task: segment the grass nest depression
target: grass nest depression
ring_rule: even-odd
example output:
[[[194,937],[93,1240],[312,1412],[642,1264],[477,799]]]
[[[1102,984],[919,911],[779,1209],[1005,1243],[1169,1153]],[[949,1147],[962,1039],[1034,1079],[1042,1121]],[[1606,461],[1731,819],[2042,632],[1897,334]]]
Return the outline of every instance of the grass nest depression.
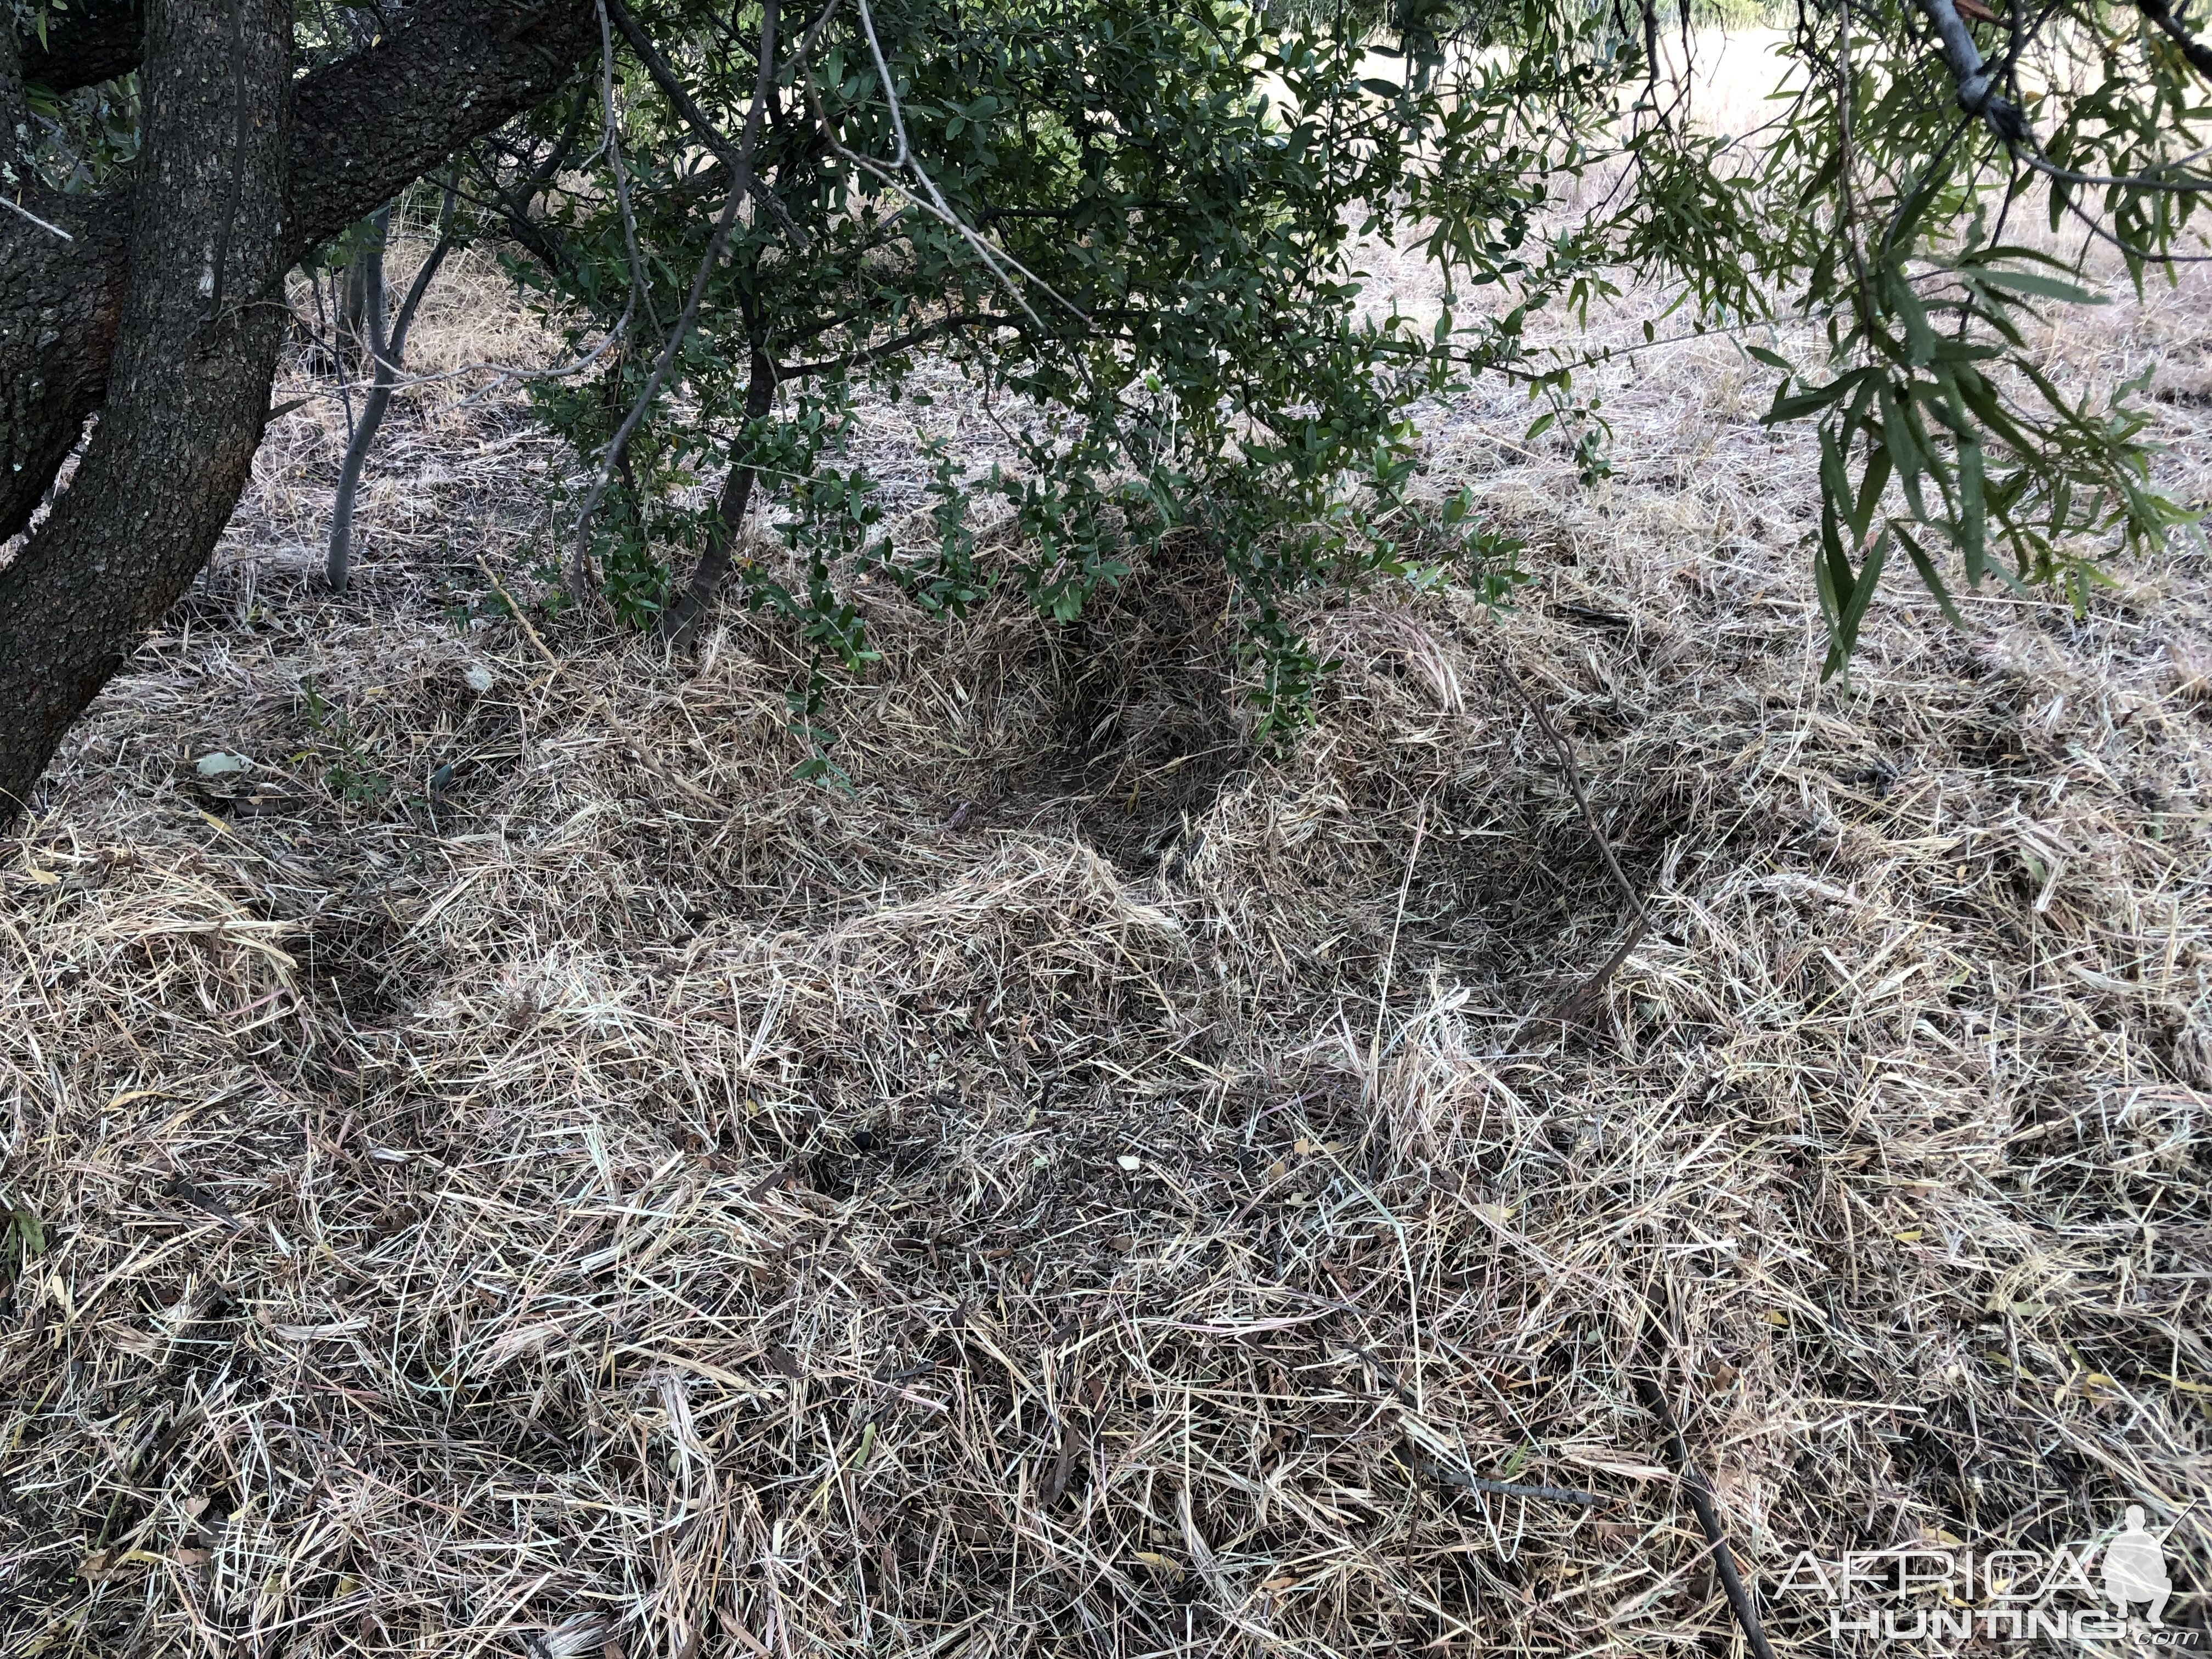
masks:
[[[370,493],[356,591],[333,599],[311,580],[336,457],[329,413],[289,417],[217,567],[88,718],[0,875],[6,1300],[0,1342],[0,1650],[12,1655],[581,1655],[1730,1650],[1739,1641],[1639,1377],[1664,1389],[1785,1650],[1828,1650],[1825,1608],[1775,1589],[1792,1556],[1943,1540],[2028,1548],[2110,1532],[2124,1502],[2148,1505],[2185,1590],[2205,1584],[2207,1242],[2212,574],[2197,542],[2136,568],[2091,611],[1985,598],[1961,633],[1902,594],[1877,606],[1850,690],[1816,682],[1818,617],[1801,564],[1811,459],[1759,428],[1732,349],[1715,341],[1618,372],[1619,477],[1584,491],[1565,447],[1524,447],[1507,398],[1437,411],[1432,469],[1529,541],[1533,582],[1510,613],[1451,594],[1371,592],[1311,618],[1341,670],[1297,751],[1270,761],[1242,742],[1220,600],[1190,562],[1164,560],[1072,636],[1008,607],[943,629],[872,596],[881,668],[835,699],[849,792],[789,782],[791,657],[765,624],[726,616],[673,661],[567,623],[526,635],[480,602],[525,576],[552,449],[495,409],[394,416],[412,483]],[[2059,372],[2096,376],[2212,343],[2196,283],[2054,345]],[[1650,926],[1575,1026],[1540,1018],[1612,951],[1630,917],[1531,708],[1561,729]],[[2199,495],[2201,411],[2164,404],[2177,489]],[[1603,1507],[1470,1490],[1456,1475],[1595,1492]]]

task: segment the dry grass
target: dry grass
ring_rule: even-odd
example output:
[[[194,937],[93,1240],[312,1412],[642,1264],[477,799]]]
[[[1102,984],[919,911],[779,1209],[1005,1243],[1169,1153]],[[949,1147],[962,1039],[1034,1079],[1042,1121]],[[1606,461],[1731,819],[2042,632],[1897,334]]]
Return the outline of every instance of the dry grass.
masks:
[[[1948,1534],[1984,1545],[2091,1536],[2139,1501],[2162,1523],[2206,1492],[2212,903],[2203,790],[2212,755],[2212,574],[2200,541],[2130,569],[2090,614],[1992,597],[1960,634],[1899,592],[1869,623],[1854,694],[1816,681],[1818,619],[1802,570],[1808,459],[1765,434],[1733,349],[1711,340],[1618,369],[1619,477],[1588,491],[1508,392],[1436,413],[1433,461],[1533,544],[1523,604],[1493,616],[1462,596],[1374,592],[1313,618],[1344,666],[1310,739],[1279,763],[1244,745],[1217,588],[1186,549],[1067,631],[1005,607],[948,630],[872,598],[882,666],[835,700],[850,793],[789,783],[791,655],[765,624],[729,615],[677,661],[570,624],[544,630],[556,667],[503,620],[446,617],[526,574],[555,451],[507,407],[394,415],[355,592],[334,600],[313,582],[337,452],[319,410],[281,428],[220,564],[88,717],[0,876],[1,1138],[19,1254],[0,1344],[0,1650],[13,1655],[1060,1654],[1727,1651],[1737,1643],[1633,1376],[1657,1366],[1750,1567]],[[1612,950],[1625,914],[1509,675],[1560,722],[1654,923],[1580,1031],[1530,1019]],[[2185,374],[2212,346],[2197,281],[2051,343],[2059,372],[2104,382],[2152,357]],[[1434,1467],[1602,1492],[1607,1510],[1453,1491]],[[2212,443],[2190,401],[2168,406],[2174,487],[2202,495]],[[2172,1540],[2183,1588],[2204,1585],[2205,1530],[2190,1517]],[[1780,1645],[1826,1652],[1826,1628],[1781,1603]],[[219,747],[256,766],[210,785],[191,763]]]

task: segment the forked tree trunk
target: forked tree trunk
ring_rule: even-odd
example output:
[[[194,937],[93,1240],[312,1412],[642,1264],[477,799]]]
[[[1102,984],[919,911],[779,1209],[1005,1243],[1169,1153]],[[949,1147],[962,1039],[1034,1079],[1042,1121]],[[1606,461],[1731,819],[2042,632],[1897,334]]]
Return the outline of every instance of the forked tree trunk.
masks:
[[[392,399],[412,322],[432,280],[453,245],[453,223],[458,200],[456,190],[449,179],[441,205],[438,239],[416,275],[387,332],[384,320],[382,253],[388,240],[391,210],[389,206],[373,217],[379,254],[373,302],[365,313],[374,379],[344,455],[336,494],[325,566],[326,582],[336,592],[346,591],[351,566],[352,529],[358,489],[368,457]]]
[[[370,217],[371,242],[357,247],[348,261],[336,286],[333,345],[343,373],[359,374],[373,365],[376,349],[374,333],[380,331],[385,291],[383,278],[389,208]]]
[[[326,580],[333,591],[343,592],[349,584],[351,559],[351,531],[356,498],[365,460],[388,406],[393,374],[392,352],[386,335],[384,266],[392,213],[389,204],[369,218],[374,247],[357,250],[348,264],[341,288],[334,343],[342,373],[356,372],[366,365],[373,374],[373,384],[353,424],[336,492],[325,568]]]
[[[589,0],[417,0],[389,24],[374,46],[300,81],[289,207],[281,223],[291,261],[298,260],[452,155],[456,149],[557,91],[599,38]],[[119,327],[140,188],[99,196],[62,196],[32,186],[8,191],[8,197],[70,234],[65,240],[9,210],[0,210],[0,540],[22,531],[106,393]],[[120,73],[142,61],[133,42],[129,0],[91,0],[53,15],[53,52],[26,55],[25,77],[63,88]]]
[[[282,281],[295,254],[285,219],[293,87],[289,0],[149,0],[143,70],[143,137],[132,195],[127,266],[102,417],[67,489],[0,579],[0,805],[21,805],[67,730],[153,623],[182,594],[220,538],[242,490],[259,439],[287,316]]]
[[[29,78],[70,87],[139,66],[148,114],[131,187],[97,197],[63,197],[29,186],[8,196],[68,235],[0,210],[0,541],[24,530],[95,410],[100,425],[52,514],[0,571],[0,827],[18,811],[71,723],[211,552],[246,480],[285,321],[283,270],[472,140],[556,91],[598,39],[589,0],[416,0],[369,48],[293,85],[288,10],[266,0],[165,0],[149,5],[143,54],[137,45],[133,0],[92,0],[56,15],[52,52],[23,62]]]

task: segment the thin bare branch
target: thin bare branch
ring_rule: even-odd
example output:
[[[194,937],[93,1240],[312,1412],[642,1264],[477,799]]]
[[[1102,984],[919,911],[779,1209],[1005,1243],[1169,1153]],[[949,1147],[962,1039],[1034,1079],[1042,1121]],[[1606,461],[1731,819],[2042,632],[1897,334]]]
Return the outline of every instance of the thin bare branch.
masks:
[[[711,276],[726,252],[730,234],[751,184],[751,162],[767,95],[773,82],[778,0],[763,0],[760,67],[739,146],[731,190],[717,220],[675,327],[669,332],[644,386],[603,453],[599,474],[575,519],[579,543],[571,575],[582,572],[591,519],[616,472],[629,440],[655,398],[684,341],[690,336]]]
[[[2209,78],[2212,78],[2212,49],[2191,33],[2165,0],[2136,0],[2136,9],[2149,21],[2166,35],[2193,68]]]
[[[855,0],[887,104],[898,146],[898,155],[888,166],[850,150],[836,136],[803,58],[800,68],[818,125],[833,153],[887,186],[911,205],[935,218],[961,236],[1035,325],[1042,329],[1042,322],[1007,271],[1012,270],[1079,319],[1089,322],[1089,314],[1030,270],[1010,252],[995,246],[955,213],[912,149],[894,80],[866,0]],[[921,185],[927,198],[917,197],[894,176],[902,170],[909,172]]]
[[[1633,1379],[1640,1399],[1659,1424],[1675,1469],[1706,1538],[1713,1564],[1731,1611],[1755,1659],[1775,1659],[1755,1602],[1741,1576],[1728,1535],[1713,1498],[1711,1489],[1695,1463],[1656,1377],[1639,1370]]]
[[[610,15],[653,80],[700,141],[734,174],[742,170],[754,198],[776,221],[778,227],[802,249],[811,245],[811,239],[796,222],[750,165],[751,148],[744,139],[733,143],[702,108],[651,37],[620,0],[605,0]],[[774,86],[773,56],[761,60],[753,106],[747,117],[748,130],[755,128],[766,94]]]
[[[0,194],[0,206],[3,206],[42,229],[65,240],[74,240],[70,233],[24,208],[18,203]]]

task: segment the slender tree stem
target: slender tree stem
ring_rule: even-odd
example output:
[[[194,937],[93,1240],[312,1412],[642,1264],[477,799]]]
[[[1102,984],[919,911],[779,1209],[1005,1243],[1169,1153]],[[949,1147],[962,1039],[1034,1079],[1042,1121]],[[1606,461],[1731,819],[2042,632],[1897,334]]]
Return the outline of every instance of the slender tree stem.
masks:
[[[711,275],[722,260],[743,200],[751,191],[753,160],[764,106],[773,82],[778,10],[777,0],[763,0],[759,70],[734,162],[732,189],[716,223],[675,327],[669,332],[643,387],[607,446],[596,479],[575,519],[578,544],[571,571],[572,585],[581,585],[592,514],[622,464],[629,440],[657,396],[682,345],[695,325]],[[610,79],[606,99],[611,131],[613,113]],[[609,45],[607,76],[611,76],[611,48]]]
[[[361,417],[355,423],[339,478],[326,558],[326,580],[333,591],[343,592],[348,586],[350,567],[350,537],[359,483],[370,450],[399,380],[408,331],[433,278],[453,245],[453,223],[458,195],[449,175],[441,205],[439,238],[415,276],[387,334],[384,319],[385,300],[383,263],[392,211],[388,206],[374,216],[375,233],[372,279],[366,286],[366,346],[373,362],[373,380]]]
[[[753,348],[745,405],[747,428],[732,445],[731,462],[714,515],[708,523],[707,545],[694,575],[680,596],[661,614],[658,631],[662,640],[673,645],[687,635],[727,575],[756,484],[757,469],[751,459],[752,424],[769,415],[778,379],[774,367],[757,342]]]

